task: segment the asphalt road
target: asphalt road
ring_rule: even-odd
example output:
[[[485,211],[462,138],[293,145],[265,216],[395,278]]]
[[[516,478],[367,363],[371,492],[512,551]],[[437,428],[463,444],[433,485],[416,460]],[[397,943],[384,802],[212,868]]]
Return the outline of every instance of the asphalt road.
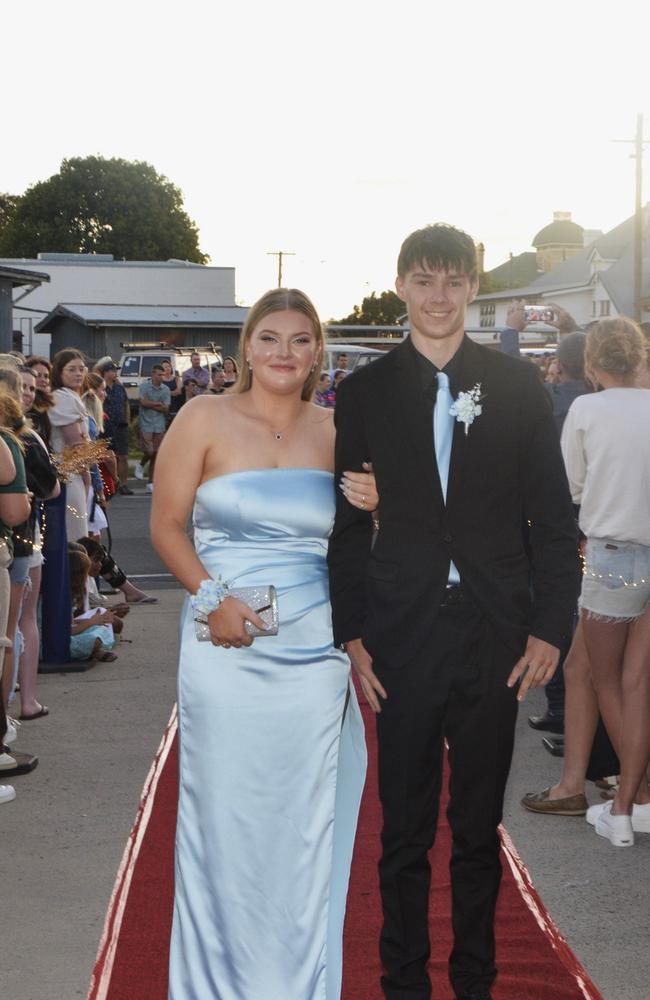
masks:
[[[39,696],[50,708],[50,717],[23,725],[16,749],[38,753],[41,762],[33,773],[13,779],[18,798],[0,809],[2,837],[2,940],[0,978],[2,996],[14,1000],[70,1000],[85,996],[117,868],[136,811],[140,792],[174,702],[178,616],[183,596],[149,547],[147,527],[150,502],[138,484],[138,495],[112,501],[113,554],[125,570],[159,598],[159,604],[132,608],[125,635],[132,643],[121,645],[116,663],[98,665],[84,673],[50,674],[40,676]],[[539,789],[555,781],[562,763],[542,750],[540,736],[527,726],[526,716],[542,709],[544,696],[536,691],[520,713],[517,742],[504,821],[551,915],[606,1000],[647,1000],[649,995],[650,887],[650,836],[638,836],[634,849],[615,849],[596,835],[583,819],[538,817],[523,810],[518,801],[526,791]],[[590,784],[587,796],[597,802],[597,793]],[[541,992],[539,1000],[554,1000]]]

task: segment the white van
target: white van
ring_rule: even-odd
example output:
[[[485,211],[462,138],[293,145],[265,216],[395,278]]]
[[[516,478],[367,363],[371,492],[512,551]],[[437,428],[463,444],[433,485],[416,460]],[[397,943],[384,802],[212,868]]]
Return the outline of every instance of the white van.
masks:
[[[349,374],[357,368],[370,363],[383,355],[385,351],[375,347],[367,347],[350,344],[336,340],[329,340],[326,345],[325,355],[323,361],[323,371],[327,371],[331,376],[340,367],[337,363],[338,355],[347,355],[347,370]]]
[[[191,366],[191,356],[197,352],[201,358],[201,366],[210,371],[210,366],[216,364],[223,365],[221,348],[214,345],[177,348],[164,344],[121,344],[124,351],[119,362],[120,368],[120,381],[125,388],[132,408],[137,407],[139,395],[139,386],[150,377],[153,365],[169,361],[175,373],[182,375],[185,370]]]

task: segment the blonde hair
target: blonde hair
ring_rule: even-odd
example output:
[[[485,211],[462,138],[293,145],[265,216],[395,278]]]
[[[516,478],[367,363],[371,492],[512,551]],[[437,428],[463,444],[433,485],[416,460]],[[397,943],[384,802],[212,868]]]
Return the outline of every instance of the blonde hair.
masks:
[[[302,314],[311,322],[317,342],[317,351],[314,366],[303,386],[301,398],[307,401],[311,400],[320,376],[320,367],[324,353],[325,343],[323,328],[313,303],[303,292],[297,289],[278,288],[268,291],[251,307],[240,336],[239,355],[242,360],[242,365],[236,382],[231,391],[241,393],[250,390],[252,383],[252,373],[246,361],[246,347],[255,328],[267,316],[278,311],[294,311]]]
[[[104,379],[102,375],[94,371],[86,373],[82,389],[82,400],[86,409],[93,419],[100,433],[104,431],[104,418],[103,407],[101,401],[97,395],[97,391],[104,383]]]
[[[585,367],[591,371],[599,369],[613,376],[624,377],[631,377],[646,360],[646,343],[638,324],[625,316],[601,320],[589,329],[586,336]]]
[[[11,393],[19,403],[22,397],[22,381],[21,376],[17,367],[10,366],[5,364],[0,356],[0,382],[5,390]]]
[[[12,438],[24,453],[24,445],[20,438],[24,436],[31,427],[30,423],[24,418],[21,406],[14,392],[9,389],[1,377],[7,369],[0,369],[0,428],[4,434]]]

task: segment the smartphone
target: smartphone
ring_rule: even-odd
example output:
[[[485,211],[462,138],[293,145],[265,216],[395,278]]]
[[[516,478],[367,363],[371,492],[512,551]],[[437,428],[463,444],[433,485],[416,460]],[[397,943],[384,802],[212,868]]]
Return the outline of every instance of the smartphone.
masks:
[[[528,305],[524,307],[527,323],[542,322],[550,323],[554,321],[555,317],[554,310],[545,305]]]

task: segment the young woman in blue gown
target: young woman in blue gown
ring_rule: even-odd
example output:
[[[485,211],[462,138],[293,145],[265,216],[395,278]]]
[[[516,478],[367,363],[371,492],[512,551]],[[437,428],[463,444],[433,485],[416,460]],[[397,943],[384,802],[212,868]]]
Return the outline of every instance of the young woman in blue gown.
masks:
[[[244,603],[226,595],[208,616],[212,643],[196,640],[191,601],[187,599],[182,619],[178,696],[181,749],[175,897],[170,963],[169,1000],[339,1000],[341,988],[343,919],[354,837],[366,765],[362,723],[345,653],[333,647],[326,561],[327,543],[335,511],[333,414],[310,401],[321,370],[324,343],[321,325],[311,302],[298,290],[276,289],[252,307],[240,341],[242,368],[235,390],[222,396],[200,396],[182,408],[166,435],[157,462],[151,524],[154,547],[191,596],[209,579],[225,581],[232,587],[275,585],[278,593],[280,632],[251,640],[243,623],[263,624]],[[349,502],[369,511],[378,503],[371,474],[349,473],[345,487]],[[194,543],[186,535],[186,523],[193,509]]]

